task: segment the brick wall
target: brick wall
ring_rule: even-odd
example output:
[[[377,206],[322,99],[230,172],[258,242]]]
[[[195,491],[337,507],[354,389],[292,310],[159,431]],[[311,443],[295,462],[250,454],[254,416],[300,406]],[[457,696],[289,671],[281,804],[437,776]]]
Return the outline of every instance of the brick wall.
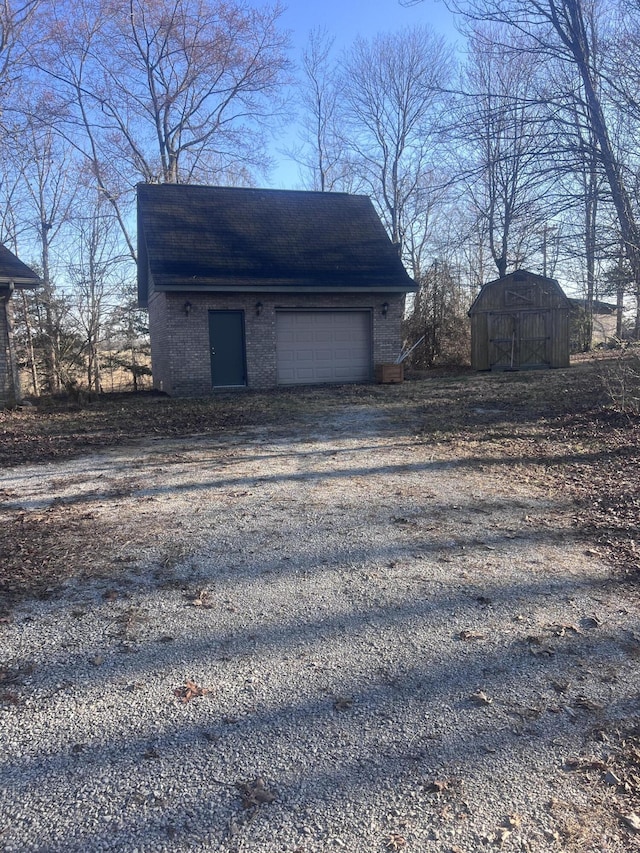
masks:
[[[151,292],[149,303],[149,315],[154,387],[177,396],[198,396],[212,393],[209,333],[209,310],[240,310],[244,311],[247,376],[247,386],[258,389],[274,387],[276,383],[276,309],[371,309],[373,328],[373,364],[394,361],[401,349],[400,325],[404,309],[405,295],[391,294],[313,294],[303,295],[246,293],[242,294],[172,293]],[[385,301],[389,307],[385,317],[381,311]],[[257,313],[255,305],[262,302],[261,312]]]

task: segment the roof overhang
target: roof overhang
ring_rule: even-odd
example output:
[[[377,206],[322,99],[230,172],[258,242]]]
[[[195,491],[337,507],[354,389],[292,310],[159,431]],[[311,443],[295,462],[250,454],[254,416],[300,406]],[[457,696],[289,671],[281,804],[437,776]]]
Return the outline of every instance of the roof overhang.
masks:
[[[396,293],[401,294],[418,291],[417,285],[410,287],[404,286],[400,287],[386,284],[373,284],[361,286],[337,285],[331,285],[269,284],[259,284],[254,282],[245,284],[208,284],[190,283],[182,286],[162,285],[154,284],[154,291],[161,292],[183,294],[187,292],[202,292],[231,294],[251,292],[256,293],[293,293],[300,295],[307,293],[367,293],[371,292],[382,293]]]
[[[40,278],[36,280],[29,278],[11,277],[11,278],[0,276],[0,286],[4,289],[34,289],[42,285]]]
[[[342,292],[361,293],[373,291],[403,293],[418,292],[418,285],[406,274],[399,276],[361,273],[355,275],[347,271],[337,270],[329,274],[284,276],[276,275],[225,275],[221,274],[209,275],[185,275],[175,271],[168,271],[150,276],[155,291],[183,293],[187,291],[215,292],[310,293],[331,293]]]

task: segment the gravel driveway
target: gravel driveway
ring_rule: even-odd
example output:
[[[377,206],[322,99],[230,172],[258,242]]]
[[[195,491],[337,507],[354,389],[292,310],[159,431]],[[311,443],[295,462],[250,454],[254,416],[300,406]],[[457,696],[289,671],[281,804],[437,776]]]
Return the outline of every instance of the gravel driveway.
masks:
[[[640,641],[637,596],[621,596],[607,566],[572,531],[575,508],[528,481],[525,471],[478,458],[457,458],[394,427],[376,409],[338,410],[321,422],[309,418],[306,429],[253,429],[231,436],[149,441],[70,461],[0,472],[0,514],[41,512],[50,506],[85,518],[87,569],[101,561],[112,570],[97,579],[75,579],[46,601],[24,601],[0,627],[0,850],[7,851],[384,851],[626,851],[639,846],[621,802],[612,733],[638,714]]]

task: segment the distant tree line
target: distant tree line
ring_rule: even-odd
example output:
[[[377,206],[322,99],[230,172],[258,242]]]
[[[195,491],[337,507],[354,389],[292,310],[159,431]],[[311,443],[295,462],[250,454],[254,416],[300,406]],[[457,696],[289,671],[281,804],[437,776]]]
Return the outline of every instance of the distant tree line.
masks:
[[[407,268],[420,285],[407,322],[408,343],[424,337],[413,357],[419,367],[466,359],[468,347],[467,309],[482,283],[521,267],[571,282],[587,299],[585,345],[589,346],[590,305],[605,298],[618,304],[618,335],[640,338],[640,2],[636,0],[448,0],[466,47],[464,56],[426,27],[402,28],[336,51],[330,32],[314,30],[296,67],[278,5],[250,8],[238,3],[201,0],[5,0],[0,9],[0,123],[4,142],[0,176],[0,240],[40,272],[43,288],[13,299],[18,353],[31,392],[56,391],[77,382],[94,391],[108,390],[116,370],[125,371],[136,388],[149,370],[145,318],[135,307],[135,186],[139,181],[256,185],[267,178],[276,144],[284,145],[299,164],[301,187],[370,194]],[[297,136],[282,141],[294,117]]]
[[[57,390],[80,382],[95,392],[109,386],[108,377],[115,365],[128,372],[134,387],[148,370],[148,350],[142,317],[135,312],[135,187],[138,182],[189,182],[248,185],[268,167],[268,141],[282,119],[291,66],[287,55],[288,41],[278,22],[282,12],[277,6],[254,10],[239,3],[204,0],[6,0],[0,7],[0,119],[4,140],[0,180],[0,240],[31,264],[42,277],[43,288],[16,306],[16,328],[20,355],[33,392]]]

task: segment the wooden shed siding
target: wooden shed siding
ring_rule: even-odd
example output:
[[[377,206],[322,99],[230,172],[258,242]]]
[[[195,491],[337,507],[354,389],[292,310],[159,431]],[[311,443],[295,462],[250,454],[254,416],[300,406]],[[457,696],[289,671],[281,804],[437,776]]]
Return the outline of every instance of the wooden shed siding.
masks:
[[[489,370],[488,325],[488,313],[478,313],[471,317],[471,344],[472,350],[471,359],[472,367],[477,370]]]
[[[552,313],[553,323],[551,339],[551,367],[564,367],[569,366],[570,360],[570,340],[569,317],[569,311],[559,310]]]
[[[544,367],[563,367],[569,365],[569,302],[556,281],[522,271],[486,284],[482,289],[470,309],[472,345],[472,367],[477,370]]]

